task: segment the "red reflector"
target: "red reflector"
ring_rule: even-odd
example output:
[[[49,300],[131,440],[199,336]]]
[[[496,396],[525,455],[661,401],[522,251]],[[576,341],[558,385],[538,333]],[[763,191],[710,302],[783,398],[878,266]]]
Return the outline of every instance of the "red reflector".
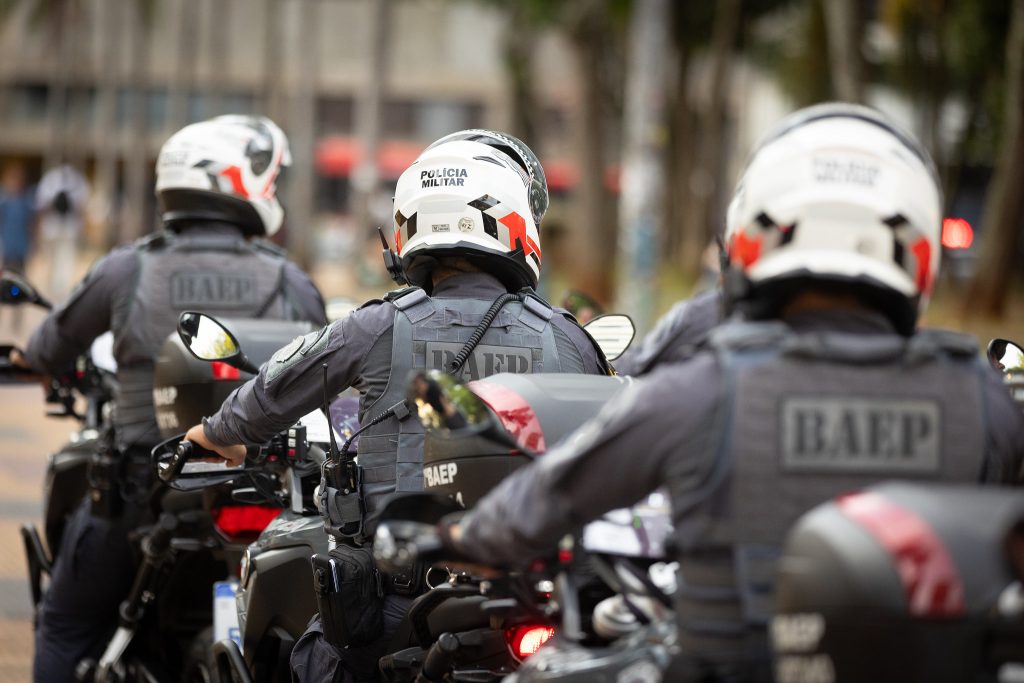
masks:
[[[545,451],[546,445],[542,428],[534,410],[524,398],[515,392],[503,386],[482,380],[469,382],[469,387],[493,410],[501,422],[504,429],[517,440],[520,445],[537,453]]]
[[[967,220],[960,218],[944,218],[942,225],[941,244],[948,249],[968,249],[973,243],[974,233],[973,228]]]
[[[214,361],[210,364],[214,380],[240,380],[240,370],[221,361]]]
[[[282,508],[253,505],[230,505],[215,509],[213,514],[215,526],[230,539],[242,541],[255,538],[280,512]]]
[[[506,636],[513,652],[518,658],[523,659],[535,653],[547,642],[553,637],[555,632],[554,628],[547,626],[518,626],[506,630]]]
[[[839,497],[837,504],[844,514],[858,523],[880,543],[889,553],[905,590],[909,613],[914,616],[947,617],[963,615],[965,610],[963,587],[958,571],[942,541],[925,521],[910,511],[892,503],[881,495],[873,493],[859,493]]]

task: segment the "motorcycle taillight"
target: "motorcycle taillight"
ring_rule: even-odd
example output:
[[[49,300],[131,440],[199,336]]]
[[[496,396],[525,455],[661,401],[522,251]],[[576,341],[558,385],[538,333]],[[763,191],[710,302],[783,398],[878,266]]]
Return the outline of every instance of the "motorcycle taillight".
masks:
[[[535,625],[520,625],[505,629],[505,635],[513,654],[520,660],[524,659],[537,652],[537,650],[554,636],[555,629],[549,626]]]
[[[227,505],[213,510],[213,521],[218,530],[233,542],[250,543],[255,540],[263,530],[280,512],[281,508],[268,506],[248,505]]]
[[[210,365],[213,377],[216,380],[240,380],[240,371],[239,369],[220,361],[212,361]]]

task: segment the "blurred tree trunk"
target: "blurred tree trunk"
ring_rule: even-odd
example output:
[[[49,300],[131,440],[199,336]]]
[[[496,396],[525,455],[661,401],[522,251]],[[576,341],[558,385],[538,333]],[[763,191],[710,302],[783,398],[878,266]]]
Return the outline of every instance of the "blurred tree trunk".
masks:
[[[534,29],[529,20],[528,9],[525,2],[511,2],[501,6],[506,9],[509,24],[504,34],[503,51],[505,70],[510,82],[511,98],[511,133],[520,138],[537,153],[539,147],[537,137],[541,112],[535,90],[533,77],[534,61],[533,57],[536,46],[536,39]]]
[[[657,250],[665,213],[665,150],[668,134],[666,122],[666,65],[668,61],[670,6],[668,0],[634,0],[631,19],[624,119],[624,141],[622,157],[622,185],[619,208],[620,223],[619,252],[624,256],[616,300],[617,308],[629,312],[641,333],[649,330],[653,323],[656,300]]]
[[[1009,295],[1014,290],[1010,285],[1019,274],[1014,267],[1021,252],[1024,229],[1024,194],[1019,187],[1020,181],[1024,176],[1024,0],[1012,0],[1010,25],[1007,37],[1006,58],[1004,126],[1000,154],[986,195],[983,222],[983,242],[977,273],[964,303],[965,314],[979,313],[998,317],[1004,313]]]
[[[570,41],[574,50],[580,79],[579,132],[578,143],[580,176],[576,194],[578,225],[574,226],[578,258],[574,260],[575,271],[572,278],[577,288],[607,304],[611,298],[616,256],[617,225],[612,200],[604,185],[605,170],[607,163],[608,110],[604,82],[606,72],[602,61],[607,57],[610,28],[607,5],[601,0],[583,0],[574,4],[567,22]]]
[[[378,197],[379,187],[378,151],[382,135],[382,124],[389,56],[391,52],[391,0],[375,0],[372,10],[370,53],[367,57],[366,80],[362,95],[357,103],[357,131],[362,150],[361,160],[352,178],[355,200],[357,235],[361,238],[368,235],[385,217],[375,215],[374,205]]]
[[[666,160],[666,216],[661,254],[662,264],[678,269],[680,263],[689,263],[688,250],[692,239],[686,223],[690,201],[690,176],[694,165],[695,129],[694,112],[689,95],[689,74],[692,52],[688,29],[692,17],[687,13],[688,3],[672,3],[672,33],[675,67],[671,75],[675,86],[668,89],[669,125],[669,153]]]
[[[313,164],[316,119],[315,110],[315,85],[318,62],[317,57],[321,0],[293,0],[291,8],[297,13],[293,25],[296,31],[288,44],[295,51],[298,61],[296,76],[292,79],[287,133],[294,162],[286,179],[288,183],[287,246],[291,257],[304,269],[308,270],[313,265],[313,212],[315,175]]]
[[[726,121],[728,110],[733,50],[737,34],[740,5],[739,0],[721,0],[715,6],[715,11],[710,50],[709,77],[705,79],[707,88],[702,99],[703,108],[698,115],[699,128],[696,132],[696,162],[688,179],[691,193],[688,216],[683,225],[688,234],[684,238],[685,252],[690,259],[683,265],[689,273],[699,268],[701,254],[708,243],[722,228],[722,207],[717,206],[726,165]]]
[[[863,61],[860,48],[861,40],[861,25],[856,0],[821,0],[828,40],[828,52],[831,78],[835,95],[838,99],[849,102],[863,102]]]

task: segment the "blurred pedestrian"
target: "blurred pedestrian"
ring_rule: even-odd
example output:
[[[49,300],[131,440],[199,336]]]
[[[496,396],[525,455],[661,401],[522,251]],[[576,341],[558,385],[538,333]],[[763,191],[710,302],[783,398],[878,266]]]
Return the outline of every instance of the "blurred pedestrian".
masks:
[[[11,162],[4,167],[0,181],[0,246],[2,250],[3,268],[23,274],[27,258],[31,248],[33,222],[35,214],[35,207],[32,194],[26,187],[25,167],[19,162]]]
[[[26,185],[25,167],[19,162],[10,162],[4,167],[0,180],[0,251],[2,251],[2,263],[4,271],[11,270],[23,275],[26,261],[32,245],[32,231],[35,214],[35,207],[33,195]],[[22,309],[14,305],[11,309],[12,320],[11,325],[15,331],[21,327]]]
[[[40,213],[40,237],[51,259],[49,285],[49,294],[52,299],[59,300],[66,298],[75,272],[75,261],[78,240],[84,226],[84,214],[90,191],[86,178],[71,165],[64,164],[46,172],[40,181],[36,195],[36,207]]]

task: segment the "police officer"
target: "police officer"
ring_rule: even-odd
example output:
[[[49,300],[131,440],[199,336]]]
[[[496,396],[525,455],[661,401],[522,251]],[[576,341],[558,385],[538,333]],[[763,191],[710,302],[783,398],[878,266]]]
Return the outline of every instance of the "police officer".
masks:
[[[184,310],[198,310],[218,315],[326,322],[323,301],[314,284],[274,246],[254,238],[272,235],[280,227],[284,213],[276,197],[276,179],[291,162],[286,136],[271,120],[244,116],[223,116],[183,128],[165,143],[158,158],[156,188],[164,229],[131,245],[115,250],[97,262],[69,299],[44,320],[27,345],[25,359],[32,368],[51,375],[62,374],[104,331],[113,331],[118,384],[113,419],[120,477],[107,507],[121,510],[108,517],[97,514],[86,500],[69,520],[38,617],[33,678],[49,683],[72,680],[76,663],[99,647],[116,622],[118,605],[129,590],[135,570],[127,533],[138,524],[144,511],[151,467],[149,450],[160,440],[152,400],[154,359]]]
[[[647,374],[660,365],[684,360],[693,354],[706,340],[711,329],[722,321],[723,316],[721,290],[716,287],[674,304],[657,322],[654,327],[642,340],[625,351],[614,363],[615,371],[622,375],[636,376]]]
[[[467,380],[502,372],[608,373],[608,366],[590,338],[567,312],[552,309],[532,291],[539,279],[542,256],[538,226],[549,202],[546,183],[539,160],[520,140],[494,131],[470,130],[451,134],[430,145],[398,179],[394,203],[394,237],[404,278],[413,286],[369,302],[345,318],[278,351],[257,377],[229,396],[219,412],[188,432],[188,438],[236,463],[245,458],[244,444],[261,443],[322,403],[325,383],[332,394],[353,386],[360,392],[360,423],[382,420],[359,435],[358,450],[366,514],[373,514],[387,494],[422,489],[422,427],[405,406],[407,376],[416,368],[456,370]],[[373,648],[343,651],[323,641],[316,624],[296,646],[292,660],[297,680],[309,681],[334,676],[344,653],[347,676],[375,678],[377,654]],[[396,627],[410,598],[390,594],[385,602],[386,633]],[[474,346],[474,332],[483,334]],[[487,313],[497,313],[487,325]]]
[[[672,680],[771,680],[764,626],[769,615],[774,561],[786,531],[802,512],[832,497],[883,478],[900,477],[939,481],[1016,482],[1024,452],[1024,421],[995,374],[981,361],[974,340],[954,333],[915,331],[915,323],[933,287],[939,263],[940,191],[932,161],[917,142],[873,109],[832,103],[803,110],[785,119],[755,150],[731,202],[725,236],[729,260],[725,281],[726,308],[743,312],[749,321],[725,324],[711,332],[708,348],[682,363],[663,367],[637,382],[564,445],[505,480],[464,517],[442,525],[442,535],[463,554],[481,561],[515,564],[549,553],[563,533],[607,510],[630,504],[662,484],[671,496],[680,571],[676,597],[682,658]]]

